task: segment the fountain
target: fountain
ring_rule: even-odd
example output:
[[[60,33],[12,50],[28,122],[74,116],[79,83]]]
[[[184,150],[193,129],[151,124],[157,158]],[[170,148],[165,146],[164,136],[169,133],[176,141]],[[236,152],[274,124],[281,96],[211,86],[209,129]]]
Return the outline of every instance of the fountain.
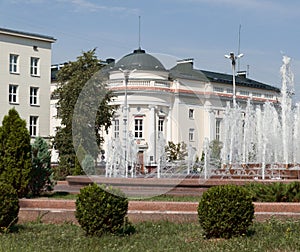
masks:
[[[227,171],[232,168],[231,174],[237,175],[237,173],[247,176],[251,172],[254,177],[263,179],[268,178],[278,178],[278,174],[287,170],[299,170],[300,158],[299,152],[300,140],[300,114],[299,103],[294,108],[292,105],[292,95],[294,92],[294,77],[290,67],[290,58],[284,55],[281,70],[282,79],[281,98],[280,103],[274,103],[266,102],[262,105],[253,106],[249,100],[244,110],[237,105],[232,107],[228,103],[225,111],[225,115],[222,123],[223,131],[222,139],[223,145],[221,153],[222,167]]]

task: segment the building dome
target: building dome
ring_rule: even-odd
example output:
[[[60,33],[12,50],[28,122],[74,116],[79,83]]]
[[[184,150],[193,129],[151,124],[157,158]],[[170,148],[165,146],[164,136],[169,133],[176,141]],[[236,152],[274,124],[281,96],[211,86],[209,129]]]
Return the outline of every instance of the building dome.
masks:
[[[166,71],[165,67],[163,65],[158,59],[151,55],[146,53],[145,50],[143,50],[139,48],[139,49],[135,50],[131,53],[121,58],[115,65],[115,69],[119,69],[119,68],[131,70],[135,69],[140,70],[161,71]]]

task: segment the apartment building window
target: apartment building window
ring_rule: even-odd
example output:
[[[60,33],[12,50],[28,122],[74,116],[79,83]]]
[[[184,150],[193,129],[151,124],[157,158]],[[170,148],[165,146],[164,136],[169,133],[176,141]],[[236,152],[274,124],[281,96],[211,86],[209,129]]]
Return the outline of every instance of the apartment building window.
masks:
[[[216,119],[216,125],[215,132],[216,136],[215,134],[215,139],[218,141],[220,141],[220,131],[221,123],[221,119]]]
[[[38,96],[38,94],[39,88],[35,87],[30,87],[30,105],[39,105]]]
[[[114,138],[119,138],[119,129],[120,131],[119,119],[115,119],[114,122]]]
[[[40,72],[39,74],[39,58],[33,57],[31,57],[30,70],[30,74],[34,76],[39,76]]]
[[[135,138],[142,138],[143,136],[143,119],[137,118],[135,120],[135,128],[134,132]]]
[[[19,73],[19,66],[18,68],[19,62],[18,64],[19,59],[19,55],[14,54],[10,54],[9,65],[9,69],[10,73]]]
[[[164,122],[164,118],[159,118],[158,123],[158,132],[163,132]]]
[[[9,85],[9,103],[18,103],[18,86],[16,85]]]
[[[233,92],[233,89],[228,89],[230,88],[226,89],[226,92],[230,94],[234,93]]]
[[[189,119],[194,119],[194,109],[189,109]]]
[[[196,131],[192,128],[190,128],[189,131],[189,141],[191,142],[195,140],[194,135],[194,131]]]
[[[30,136],[37,136],[38,134],[38,116],[30,116],[29,124],[29,128]]]

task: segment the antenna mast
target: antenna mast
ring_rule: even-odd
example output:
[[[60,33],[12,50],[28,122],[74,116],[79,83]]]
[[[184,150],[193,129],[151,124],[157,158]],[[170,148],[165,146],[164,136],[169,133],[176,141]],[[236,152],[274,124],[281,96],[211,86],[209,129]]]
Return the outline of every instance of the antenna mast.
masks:
[[[241,23],[239,26],[238,42],[238,55],[240,55],[240,42],[241,28]],[[240,70],[240,59],[238,59],[238,73]]]
[[[139,42],[138,40],[139,45],[139,49],[141,49],[141,16],[139,16]]]

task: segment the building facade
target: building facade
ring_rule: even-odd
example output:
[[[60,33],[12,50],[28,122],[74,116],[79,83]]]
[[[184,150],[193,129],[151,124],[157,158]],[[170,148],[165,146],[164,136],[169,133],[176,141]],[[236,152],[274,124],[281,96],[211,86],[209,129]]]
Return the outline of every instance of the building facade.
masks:
[[[201,158],[204,140],[212,141],[216,139],[222,141],[221,136],[222,128],[221,124],[227,104],[232,103],[233,95],[233,80],[232,75],[194,69],[193,59],[179,60],[175,66],[167,70],[159,60],[143,50],[138,49],[122,58],[113,65],[109,73],[108,88],[114,92],[116,97],[113,103],[119,107],[114,118],[113,125],[105,139],[104,149],[108,150],[108,158],[110,158],[112,149],[128,149],[128,146],[136,145],[137,161],[141,167],[148,166],[156,166],[159,161],[163,147],[170,141],[177,143],[183,142]],[[277,104],[280,94],[280,89],[247,78],[245,74],[241,74],[235,77],[236,83],[236,99],[239,106],[245,107],[248,100],[258,106],[267,101]],[[115,141],[117,147],[111,148],[110,141]]]
[[[0,28],[0,74],[1,78],[0,93],[0,120],[2,121],[4,116],[8,113],[9,109],[14,107],[20,115],[20,117],[26,121],[31,137],[41,136],[47,139],[50,135],[49,121],[50,115],[50,78],[51,56],[51,46],[56,40],[52,37],[7,29]]]

